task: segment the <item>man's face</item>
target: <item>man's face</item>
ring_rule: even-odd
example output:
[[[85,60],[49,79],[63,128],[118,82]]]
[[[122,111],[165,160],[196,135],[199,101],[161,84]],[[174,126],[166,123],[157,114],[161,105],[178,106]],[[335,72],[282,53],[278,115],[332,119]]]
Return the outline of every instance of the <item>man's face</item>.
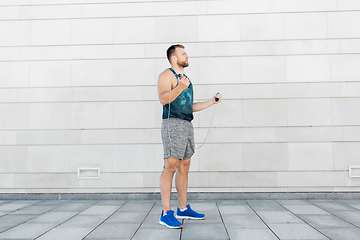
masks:
[[[175,51],[175,55],[177,59],[177,65],[184,68],[189,66],[188,59],[189,58],[185,50],[186,49],[180,48],[176,48]]]

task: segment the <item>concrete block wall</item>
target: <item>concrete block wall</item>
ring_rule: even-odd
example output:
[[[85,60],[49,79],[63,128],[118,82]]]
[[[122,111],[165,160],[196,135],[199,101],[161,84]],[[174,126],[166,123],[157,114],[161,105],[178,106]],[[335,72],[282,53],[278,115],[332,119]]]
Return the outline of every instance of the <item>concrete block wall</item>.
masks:
[[[158,75],[169,66],[164,53],[171,44],[183,43],[190,57],[190,67],[185,71],[194,84],[196,101],[208,100],[218,91],[223,94],[223,102],[217,106],[213,124],[206,142],[193,157],[189,179],[189,192],[275,192],[360,191],[360,178],[349,178],[349,165],[360,165],[360,37],[360,5],[358,0],[274,0],[230,1],[208,0],[197,1],[95,0],[0,0],[0,193],[74,193],[159,192],[159,176],[163,165],[160,131],[162,109],[157,97],[156,85]],[[195,114],[194,124],[197,147],[204,141],[216,107]],[[78,179],[78,168],[100,168],[100,179]]]

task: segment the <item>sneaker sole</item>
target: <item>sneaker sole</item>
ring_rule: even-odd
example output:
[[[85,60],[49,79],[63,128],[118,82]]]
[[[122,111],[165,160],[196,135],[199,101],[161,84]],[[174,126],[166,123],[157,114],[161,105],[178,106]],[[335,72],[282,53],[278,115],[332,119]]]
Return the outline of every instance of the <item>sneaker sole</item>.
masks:
[[[165,222],[159,221],[159,224],[162,225],[163,225],[169,228],[174,229],[179,229],[184,227],[181,225],[178,227],[174,227],[167,224]]]
[[[182,219],[195,220],[201,220],[205,219],[205,217],[201,218],[190,217],[186,216],[180,216],[176,215],[175,217],[178,219]]]

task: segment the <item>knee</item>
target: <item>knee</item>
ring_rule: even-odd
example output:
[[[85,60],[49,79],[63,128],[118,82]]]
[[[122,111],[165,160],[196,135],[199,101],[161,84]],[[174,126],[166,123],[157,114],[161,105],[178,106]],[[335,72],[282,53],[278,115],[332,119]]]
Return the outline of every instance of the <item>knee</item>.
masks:
[[[164,172],[168,174],[171,174],[172,175],[176,172],[177,168],[178,165],[168,168],[165,167],[167,166],[164,166],[163,171]]]
[[[182,160],[179,166],[179,170],[181,171],[188,172],[190,167],[190,160]]]
[[[168,172],[166,173],[174,174],[176,171],[179,165],[179,160],[175,159],[165,159],[164,163],[163,172]]]

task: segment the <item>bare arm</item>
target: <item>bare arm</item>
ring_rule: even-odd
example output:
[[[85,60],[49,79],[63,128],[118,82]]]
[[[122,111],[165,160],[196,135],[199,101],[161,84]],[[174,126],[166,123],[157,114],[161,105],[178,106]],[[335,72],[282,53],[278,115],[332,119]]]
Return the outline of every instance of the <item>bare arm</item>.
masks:
[[[187,88],[190,84],[190,82],[188,78],[184,77],[180,80],[179,79],[179,83],[176,87],[177,81],[177,80],[174,74],[169,70],[165,70],[164,72],[159,75],[158,84],[158,92],[159,100],[162,105],[168,104],[168,103],[173,101],[180,95],[183,90]],[[170,96],[170,100],[169,102],[169,98]]]
[[[203,102],[201,102],[193,103],[193,112],[201,111],[202,110],[211,106],[215,104],[217,104],[221,102],[221,94],[217,93],[213,98],[207,101]],[[216,102],[215,98],[219,98],[218,102],[217,100]]]

